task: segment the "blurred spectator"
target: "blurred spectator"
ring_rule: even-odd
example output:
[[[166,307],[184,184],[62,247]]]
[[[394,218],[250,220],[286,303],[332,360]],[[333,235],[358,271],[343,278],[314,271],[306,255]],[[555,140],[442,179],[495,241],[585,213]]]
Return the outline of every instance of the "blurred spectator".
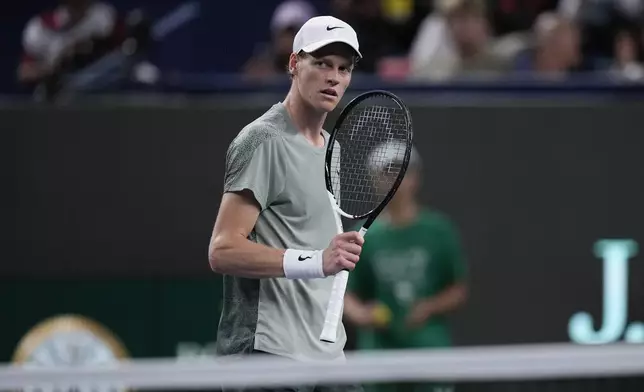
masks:
[[[387,24],[389,24],[395,39],[395,49],[400,53],[391,53],[394,55],[402,54],[407,55],[421,23],[433,8],[433,0],[381,0],[383,17]]]
[[[355,72],[375,73],[380,59],[387,55],[405,50],[397,46],[396,38],[392,32],[391,25],[384,19],[380,1],[374,0],[332,0],[332,15],[349,23],[357,32],[360,42],[360,49],[364,57],[360,61],[357,66]]]
[[[29,86],[42,88],[47,96],[53,96],[60,87],[60,78],[62,74],[80,69],[119,45],[125,37],[124,28],[120,21],[116,11],[111,5],[100,1],[86,0],[61,0],[59,6],[53,10],[44,12],[30,19],[23,32],[23,55],[18,68],[18,81]]]
[[[533,28],[533,46],[517,58],[516,70],[520,72],[529,72],[541,77],[552,79],[561,79],[569,76],[571,71],[575,71],[581,63],[580,41],[578,28],[575,23],[565,17],[553,12],[547,12],[540,15]]]
[[[489,0],[489,14],[495,36],[502,36],[509,34],[520,32],[529,31],[540,14],[547,11],[555,10],[559,0]]]
[[[617,39],[623,40],[623,30],[631,30],[636,26],[642,26],[644,11],[644,0],[560,0],[558,10],[563,16],[576,22],[579,26],[582,40],[582,52],[588,61],[587,68],[601,68],[607,59],[612,58],[615,53]]]
[[[409,168],[396,194],[379,218],[373,224],[366,235],[359,263],[350,275],[345,300],[344,314],[350,322],[357,326],[357,349],[362,350],[377,350],[451,347],[452,342],[448,319],[449,314],[464,305],[467,297],[467,276],[465,259],[458,232],[450,218],[436,210],[421,205],[417,199],[423,175],[421,159],[417,150],[413,148]],[[393,142],[377,149],[372,154],[387,157],[392,161],[372,169],[380,172],[382,176],[391,176],[387,167],[401,163],[403,149]],[[440,391],[447,387],[424,383],[404,389],[397,389],[395,384],[384,384],[365,386],[366,391],[381,392],[420,391]]]
[[[255,53],[247,62],[244,66],[243,71],[246,77],[252,80],[261,80],[270,79],[280,75],[286,75],[286,68],[288,60],[293,48],[293,41],[296,34],[300,27],[310,18],[316,16],[317,13],[314,7],[306,1],[300,0],[287,0],[278,5],[273,14],[270,25],[271,33],[271,42],[267,44],[262,44]]]
[[[486,12],[485,0],[437,0],[435,11],[426,17],[419,30],[411,49],[410,58],[411,77],[415,79],[434,80],[447,80],[455,77],[470,76],[485,77],[502,75],[506,70],[509,64],[506,59],[498,55],[494,50],[494,42]]]
[[[637,31],[622,30],[617,35],[615,41],[615,54],[614,59],[610,68],[610,75],[619,79],[624,79],[634,81],[640,81],[644,80],[644,67],[642,63],[644,59],[644,46],[642,43],[643,38],[641,30]]]
[[[376,72],[381,79],[388,80],[402,80],[406,79],[409,73],[410,64],[408,55],[420,25],[433,8],[433,0],[381,0],[383,18],[388,25],[393,43],[391,52],[380,57],[376,64]]]

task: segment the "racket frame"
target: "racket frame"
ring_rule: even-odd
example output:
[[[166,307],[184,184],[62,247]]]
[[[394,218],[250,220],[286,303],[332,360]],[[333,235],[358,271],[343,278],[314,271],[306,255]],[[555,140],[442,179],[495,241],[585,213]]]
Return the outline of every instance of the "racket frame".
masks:
[[[357,220],[366,219],[359,231],[360,235],[364,236],[374,221],[394,196],[403,180],[411,158],[413,135],[413,127],[411,115],[409,109],[399,97],[387,90],[370,90],[355,97],[347,104],[340,114],[330,135],[325,158],[325,179],[327,190],[334,211],[339,234],[343,232],[340,215],[350,219]],[[333,155],[333,149],[338,131],[346,118],[357,105],[374,96],[383,96],[392,100],[404,111],[408,131],[407,133],[406,148],[400,171],[388,193],[378,206],[363,215],[355,215],[349,214],[342,210],[334,196],[331,175],[331,163]],[[349,273],[346,269],[335,275],[331,293],[320,338],[322,342],[335,343],[337,339],[337,329],[342,318],[344,298]]]

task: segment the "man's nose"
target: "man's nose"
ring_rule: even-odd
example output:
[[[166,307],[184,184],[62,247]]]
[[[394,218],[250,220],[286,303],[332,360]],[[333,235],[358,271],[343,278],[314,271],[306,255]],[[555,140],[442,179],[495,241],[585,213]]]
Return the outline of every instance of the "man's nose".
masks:
[[[327,80],[327,84],[328,83],[334,86],[338,84],[339,82],[339,74],[338,70],[332,70],[328,72],[326,76]]]

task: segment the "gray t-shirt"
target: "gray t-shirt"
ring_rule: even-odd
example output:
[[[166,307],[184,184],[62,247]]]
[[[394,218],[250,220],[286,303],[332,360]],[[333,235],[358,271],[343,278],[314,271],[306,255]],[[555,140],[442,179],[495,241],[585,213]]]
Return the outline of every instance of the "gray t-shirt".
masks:
[[[283,103],[278,103],[257,119],[245,127],[232,142],[227,153],[224,192],[251,190],[262,209],[249,240],[276,248],[313,250],[326,248],[337,233],[337,228],[325,186],[324,163],[329,134],[325,132],[325,147],[315,147],[295,128]],[[300,360],[315,359],[342,359],[346,338],[344,327],[339,327],[337,343],[320,342],[319,338],[334,278],[302,280],[290,280],[285,278],[253,279],[224,275],[224,301],[217,339],[217,351],[219,355],[243,354],[258,350]]]

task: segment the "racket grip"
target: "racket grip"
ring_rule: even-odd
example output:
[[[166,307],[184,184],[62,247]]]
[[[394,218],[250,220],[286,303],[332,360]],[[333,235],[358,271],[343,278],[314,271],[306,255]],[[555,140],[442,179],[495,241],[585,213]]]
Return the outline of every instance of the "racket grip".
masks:
[[[344,270],[336,274],[333,279],[333,284],[326,312],[321,334],[319,339],[325,342],[334,343],[337,339],[337,328],[342,317],[344,297],[348,280],[348,271]],[[331,192],[327,192],[329,197],[330,202],[334,211],[334,217],[336,225],[336,230],[338,234],[343,232],[342,222],[335,197]]]
[[[342,319],[343,313],[344,298],[348,281],[349,273],[347,270],[343,270],[335,275],[325,318],[322,332],[319,340],[330,343],[335,343],[337,339],[337,332],[339,324]],[[358,233],[363,237],[367,231],[363,226]]]
[[[339,323],[342,317],[344,298],[348,281],[349,271],[343,270],[335,275],[328,305],[322,332],[320,336],[320,340],[325,342],[334,343],[337,338],[337,332]]]

